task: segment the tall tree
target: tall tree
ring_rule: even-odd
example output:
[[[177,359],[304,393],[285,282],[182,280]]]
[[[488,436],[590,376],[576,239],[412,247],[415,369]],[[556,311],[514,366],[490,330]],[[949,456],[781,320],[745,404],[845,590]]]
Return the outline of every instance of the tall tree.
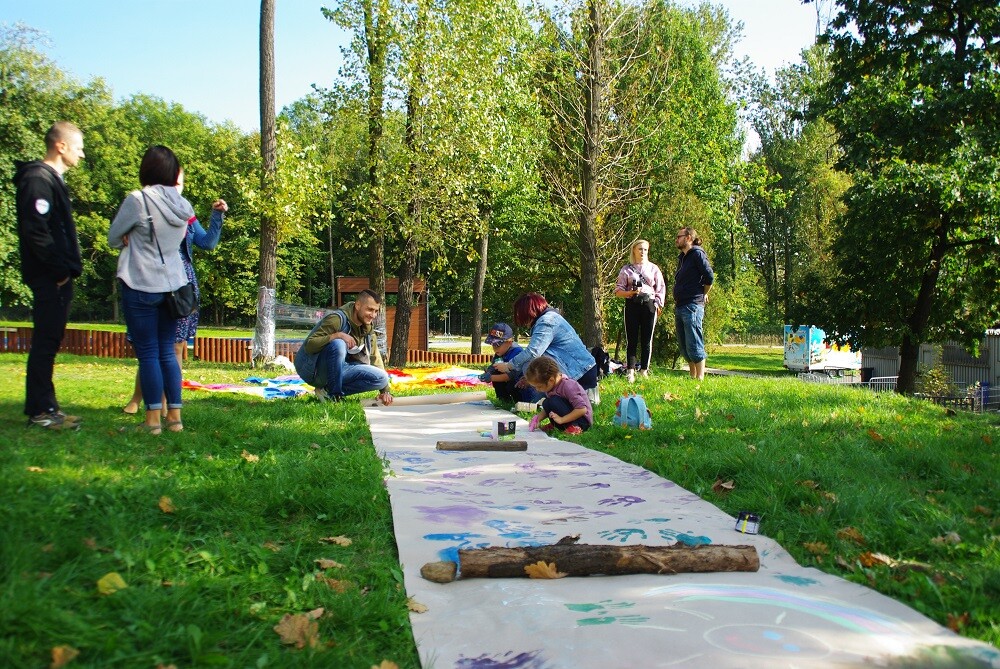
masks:
[[[833,74],[820,109],[837,129],[844,152],[842,163],[854,180],[846,195],[847,210],[834,248],[837,276],[811,303],[811,311],[841,337],[865,346],[899,345],[901,361],[897,391],[906,393],[914,391],[920,343],[955,338],[972,348],[1000,317],[1000,303],[994,298],[1000,286],[1000,97],[1000,12],[995,2],[948,0],[933,2],[838,0],[840,11],[826,37],[833,47]]]
[[[269,198],[272,193],[276,166],[275,84],[274,35],[275,0],[261,0],[260,19],[260,67],[259,72],[260,94],[260,117],[261,123],[260,146],[262,164],[261,175],[261,190],[264,198]],[[252,347],[253,360],[257,364],[269,362],[275,355],[275,330],[274,315],[277,263],[278,231],[276,222],[270,213],[271,209],[264,207],[261,216],[259,272],[259,281],[256,322]]]

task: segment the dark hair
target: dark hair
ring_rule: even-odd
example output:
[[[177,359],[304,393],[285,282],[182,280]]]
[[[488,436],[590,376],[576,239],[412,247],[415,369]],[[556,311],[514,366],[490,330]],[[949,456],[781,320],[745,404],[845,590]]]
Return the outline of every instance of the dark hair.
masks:
[[[357,299],[359,301],[363,298],[365,298],[372,301],[376,304],[381,304],[382,299],[377,293],[370,289],[364,289],[359,292]]]
[[[680,229],[688,236],[692,239],[692,244],[695,246],[702,246],[702,240],[698,236],[694,228],[687,226]]]
[[[142,158],[139,170],[139,179],[142,186],[156,185],[173,186],[177,185],[180,172],[180,163],[173,151],[166,146],[155,145],[148,148]]]
[[[525,371],[525,377],[531,384],[547,384],[556,378],[562,372],[557,363],[553,358],[543,355],[532,360],[528,365]]]
[[[53,150],[58,142],[63,141],[68,141],[69,137],[76,134],[82,135],[82,131],[73,123],[66,121],[58,121],[51,126],[46,133],[45,138],[45,142],[47,151]]]
[[[545,297],[538,293],[530,292],[521,296],[514,302],[513,309],[515,323],[519,326],[526,326],[530,324],[550,306]]]

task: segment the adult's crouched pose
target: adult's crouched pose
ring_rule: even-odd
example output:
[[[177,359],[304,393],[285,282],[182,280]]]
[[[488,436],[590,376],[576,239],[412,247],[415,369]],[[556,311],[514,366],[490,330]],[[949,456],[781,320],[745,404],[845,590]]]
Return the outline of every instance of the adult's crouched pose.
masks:
[[[296,353],[294,363],[297,372],[302,379],[315,387],[315,396],[321,400],[341,401],[345,396],[378,389],[381,403],[387,405],[392,403],[389,379],[377,343],[373,324],[378,314],[381,298],[373,291],[367,289],[360,292],[355,302],[346,303],[323,317],[310,332]]]

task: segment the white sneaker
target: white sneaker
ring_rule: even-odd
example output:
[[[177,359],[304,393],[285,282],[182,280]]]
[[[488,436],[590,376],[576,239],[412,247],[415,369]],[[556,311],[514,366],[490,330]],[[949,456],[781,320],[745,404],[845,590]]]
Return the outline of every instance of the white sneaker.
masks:
[[[634,383],[635,381],[635,370],[633,369],[629,369],[626,375],[628,383]]]
[[[595,387],[586,390],[587,395],[592,405],[600,405],[600,398],[599,387]]]

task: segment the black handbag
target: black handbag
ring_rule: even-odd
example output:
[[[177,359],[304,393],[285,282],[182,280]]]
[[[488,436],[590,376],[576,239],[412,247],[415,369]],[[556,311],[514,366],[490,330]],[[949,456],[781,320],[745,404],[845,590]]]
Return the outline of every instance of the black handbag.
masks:
[[[180,288],[164,293],[166,306],[171,316],[177,319],[185,318],[194,312],[198,306],[193,282],[188,282]],[[165,261],[156,236],[152,217],[149,213],[145,192],[142,192],[144,209],[146,210],[146,217],[151,230],[151,235],[155,243],[163,265],[165,266]]]

